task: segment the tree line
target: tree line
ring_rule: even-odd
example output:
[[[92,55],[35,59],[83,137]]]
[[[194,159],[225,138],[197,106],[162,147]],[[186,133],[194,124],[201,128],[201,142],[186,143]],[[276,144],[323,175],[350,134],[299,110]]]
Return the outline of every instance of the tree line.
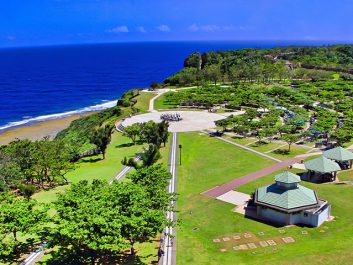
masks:
[[[289,79],[303,79],[316,81],[321,80],[328,80],[332,79],[335,72],[344,72],[339,76],[345,80],[352,80],[353,66],[353,58],[352,60],[353,49],[353,45],[335,45],[337,46],[317,47],[292,47],[265,49],[248,49],[211,52],[207,52],[202,54],[196,52],[188,56],[185,60],[183,69],[164,80],[164,84],[169,85],[191,85],[204,86],[207,82],[212,82],[216,85],[219,82],[228,82],[232,83],[239,82],[270,82],[274,80],[279,81]]]

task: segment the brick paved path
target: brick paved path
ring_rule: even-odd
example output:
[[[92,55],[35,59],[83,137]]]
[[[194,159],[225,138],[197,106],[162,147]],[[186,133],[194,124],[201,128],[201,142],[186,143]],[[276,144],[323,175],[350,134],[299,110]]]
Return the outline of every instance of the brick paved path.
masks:
[[[217,197],[236,188],[249,182],[259,178],[267,175],[281,169],[298,162],[303,159],[302,155],[281,162],[266,168],[249,174],[239,178],[233,180],[227,183],[220,186],[215,187],[203,193],[202,194],[207,196],[216,198]]]

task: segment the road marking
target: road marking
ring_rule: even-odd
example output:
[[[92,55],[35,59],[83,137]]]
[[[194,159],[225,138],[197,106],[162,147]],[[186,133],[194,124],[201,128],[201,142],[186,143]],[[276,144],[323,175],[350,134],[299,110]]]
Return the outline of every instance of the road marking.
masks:
[[[111,184],[115,181],[113,180],[118,180],[118,181],[122,179],[132,168],[133,167],[125,166],[118,174],[109,181],[109,185],[113,185]],[[135,162],[136,162],[140,160],[142,156],[138,155],[134,158]]]
[[[44,253],[44,251],[39,251],[41,252],[33,253],[26,259],[24,264],[27,265],[29,265],[33,263],[31,262],[35,262],[35,261],[38,257]]]
[[[176,236],[175,229],[172,227],[167,226],[165,229],[165,235],[163,247],[164,255],[162,259],[162,265],[168,265],[175,264],[175,252],[173,254],[173,247],[175,251],[175,236]],[[176,172],[177,152],[177,133],[173,133],[172,136],[170,163],[169,172],[171,173],[172,177],[170,180],[168,188],[169,193],[174,193],[175,191]],[[167,211],[167,219],[174,223],[175,220],[175,213],[171,211]],[[171,206],[174,206],[174,202],[171,202]]]

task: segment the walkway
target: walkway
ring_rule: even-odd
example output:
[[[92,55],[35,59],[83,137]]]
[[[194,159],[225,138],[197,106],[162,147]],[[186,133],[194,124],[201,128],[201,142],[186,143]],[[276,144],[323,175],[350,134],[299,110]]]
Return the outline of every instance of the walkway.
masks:
[[[167,92],[174,91],[172,90],[169,89],[165,90],[159,91],[157,95],[150,100],[149,105],[149,112],[157,112],[154,108],[154,101],[158,98],[160,97]]]
[[[262,177],[267,175],[284,168],[288,167],[288,166],[298,162],[303,159],[303,156],[298,156],[287,160],[286,160],[266,168],[249,174],[239,178],[233,180],[227,183],[220,186],[215,187],[203,193],[202,194],[207,196],[216,198],[238,187],[254,180]]]
[[[176,265],[176,231],[175,227],[171,227],[167,226],[164,231],[161,241],[161,248],[165,254],[160,258],[158,265]],[[169,171],[171,173],[172,177],[169,184],[168,189],[169,193],[176,193],[177,176],[177,172],[176,168],[178,161],[178,140],[177,133],[172,133],[171,146],[170,152]],[[176,221],[176,213],[172,211],[167,211],[167,217],[172,223]],[[175,202],[174,201],[170,204],[173,208]]]
[[[132,170],[132,167],[128,166],[124,166],[122,170],[114,177],[109,181],[109,185],[113,185],[112,184],[115,180],[120,181],[126,174]],[[134,159],[135,162],[139,161],[141,158],[140,154],[139,156],[138,154]]]

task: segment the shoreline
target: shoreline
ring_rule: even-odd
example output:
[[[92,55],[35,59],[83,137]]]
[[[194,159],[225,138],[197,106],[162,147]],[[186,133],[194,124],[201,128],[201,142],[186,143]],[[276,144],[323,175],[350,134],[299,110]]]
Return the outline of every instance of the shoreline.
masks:
[[[75,114],[68,116],[60,118],[30,123],[31,124],[19,125],[20,126],[10,128],[1,132],[0,133],[0,146],[7,144],[12,141],[17,139],[21,139],[37,140],[41,139],[46,136],[53,138],[55,137],[57,133],[65,129],[69,126],[71,122],[79,118],[91,115],[92,114],[97,113],[97,111],[88,112],[77,114]]]

